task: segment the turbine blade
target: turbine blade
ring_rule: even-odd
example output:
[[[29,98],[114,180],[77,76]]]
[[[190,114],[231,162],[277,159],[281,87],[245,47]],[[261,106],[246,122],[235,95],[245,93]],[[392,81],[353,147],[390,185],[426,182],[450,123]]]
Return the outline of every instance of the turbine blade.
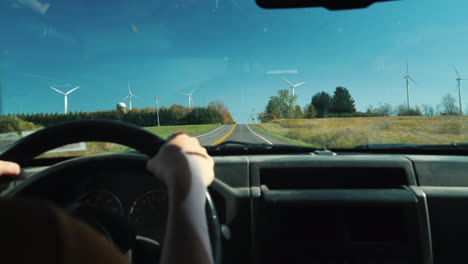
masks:
[[[132,96],[137,98],[143,101],[143,98],[140,97],[136,95],[132,95]]]
[[[305,83],[306,82],[300,82],[302,83],[295,84],[294,87],[297,87]]]
[[[70,94],[79,88],[79,86],[76,87],[66,93],[66,95]]]
[[[406,70],[408,76],[409,74],[409,65],[407,61],[406,66],[407,66],[406,68],[407,72]]]
[[[283,80],[286,82],[292,87],[294,86],[292,83],[285,78],[283,76]]]
[[[132,94],[131,89],[130,83],[128,81],[128,86],[129,94]]]
[[[418,85],[418,84],[415,80],[414,82],[414,78],[413,80],[409,75],[408,77],[414,84]]]
[[[49,87],[52,89],[61,94],[66,95],[65,93],[53,87]]]
[[[458,71],[454,65],[453,67],[456,73],[458,78],[460,78],[460,75]]]
[[[124,97],[121,101],[123,101],[128,98],[130,97],[128,96]]]

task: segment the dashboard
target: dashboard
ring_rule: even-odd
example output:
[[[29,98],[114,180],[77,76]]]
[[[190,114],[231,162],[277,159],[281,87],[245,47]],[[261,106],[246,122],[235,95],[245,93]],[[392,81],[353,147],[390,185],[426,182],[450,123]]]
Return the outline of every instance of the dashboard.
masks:
[[[232,156],[214,157],[216,179],[210,187],[210,192],[218,213],[222,237],[222,263],[275,263],[279,262],[296,263],[399,263],[457,263],[468,258],[468,244],[464,240],[468,232],[468,157],[462,156],[375,154],[346,153],[334,155],[311,154],[282,155]],[[120,201],[123,213],[141,233],[158,241],[164,233],[164,216],[167,212],[165,187],[142,168],[123,162],[107,161],[97,163],[80,169],[69,167],[66,175],[54,176],[54,183],[46,182],[36,188],[51,188],[44,199],[55,199],[61,206],[80,199],[96,204],[96,191],[104,191],[104,205],[116,211],[116,198]],[[40,174],[44,167],[28,168],[29,175]],[[27,195],[34,195],[38,190],[29,189]],[[142,210],[137,218],[131,215],[138,210]],[[141,156],[136,154],[114,154]]]

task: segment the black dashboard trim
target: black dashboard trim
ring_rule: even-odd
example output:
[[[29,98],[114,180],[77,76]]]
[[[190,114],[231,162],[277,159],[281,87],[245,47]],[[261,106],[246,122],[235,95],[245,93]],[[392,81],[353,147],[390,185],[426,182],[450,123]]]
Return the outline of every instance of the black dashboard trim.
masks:
[[[422,247],[421,249],[422,253],[422,257],[423,263],[429,264],[433,264],[433,254],[432,239],[430,223],[429,212],[426,193],[420,188],[416,186],[409,186],[408,189],[412,191],[418,200],[418,204],[420,225],[420,231]]]

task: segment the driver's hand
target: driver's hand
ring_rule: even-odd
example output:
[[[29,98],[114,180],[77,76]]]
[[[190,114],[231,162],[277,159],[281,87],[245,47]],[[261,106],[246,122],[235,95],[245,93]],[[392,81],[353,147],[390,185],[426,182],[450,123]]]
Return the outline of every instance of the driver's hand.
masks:
[[[201,181],[206,188],[214,180],[214,161],[208,154],[205,148],[201,146],[196,138],[189,136],[183,132],[177,132],[168,138],[168,142],[162,147],[157,155],[148,161],[147,166],[148,170],[154,174],[168,186],[169,190],[183,190],[190,186],[193,180]],[[200,170],[200,173],[192,173],[193,168],[194,169]],[[198,177],[198,179],[194,179],[191,177]]]
[[[0,176],[4,175],[8,175],[19,176],[20,172],[20,167],[17,163],[5,161],[1,161],[0,159]]]
[[[16,179],[20,179],[21,170],[19,165],[18,164],[13,162],[3,161],[0,160],[0,191],[5,189],[9,187],[10,182]]]

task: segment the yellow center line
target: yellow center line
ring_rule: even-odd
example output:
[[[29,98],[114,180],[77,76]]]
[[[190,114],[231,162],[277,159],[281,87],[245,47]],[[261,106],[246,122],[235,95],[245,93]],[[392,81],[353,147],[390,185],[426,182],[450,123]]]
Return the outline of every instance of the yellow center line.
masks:
[[[210,146],[215,146],[221,143],[222,142],[232,134],[235,129],[237,125],[235,124],[234,124],[230,131],[224,136],[222,137]]]

